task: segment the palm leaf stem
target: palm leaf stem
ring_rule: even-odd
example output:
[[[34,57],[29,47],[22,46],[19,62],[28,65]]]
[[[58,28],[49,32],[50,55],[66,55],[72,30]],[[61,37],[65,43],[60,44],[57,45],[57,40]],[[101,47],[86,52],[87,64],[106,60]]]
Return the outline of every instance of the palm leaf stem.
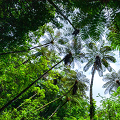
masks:
[[[75,85],[73,85],[70,90],[63,95],[58,98],[54,99],[56,100],[51,101],[43,106],[37,109],[36,111],[43,109],[43,108],[52,103],[60,99],[65,96],[71,91],[74,86]]]

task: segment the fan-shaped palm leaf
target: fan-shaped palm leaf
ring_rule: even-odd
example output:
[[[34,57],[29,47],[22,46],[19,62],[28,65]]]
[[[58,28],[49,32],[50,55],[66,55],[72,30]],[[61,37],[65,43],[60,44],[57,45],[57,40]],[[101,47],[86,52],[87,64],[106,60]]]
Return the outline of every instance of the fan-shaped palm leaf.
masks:
[[[57,52],[61,53],[65,52],[66,46],[65,44],[68,42],[68,39],[64,38],[62,38],[60,31],[57,31],[55,35],[52,26],[51,28],[52,30],[47,31],[45,35],[43,36],[44,40],[44,41],[41,42],[42,44],[47,43],[51,43],[47,45],[49,51],[50,50],[57,51]]]
[[[106,83],[101,87],[106,88],[104,93],[107,94],[109,92],[110,95],[112,93],[110,92],[114,89],[115,91],[120,85],[119,83],[120,79],[120,71],[119,69],[118,73],[114,72],[107,74],[103,76],[103,81],[106,81]]]
[[[112,82],[110,81],[106,82],[102,87],[103,88],[105,88]]]
[[[110,95],[110,90],[112,89],[114,85],[110,82],[109,83],[107,87],[104,92],[106,94],[109,92]]]
[[[93,50],[97,50],[97,48],[95,44],[96,43],[91,42],[86,46],[90,49]]]
[[[101,68],[99,67],[98,66],[97,70],[100,77],[104,76],[103,75],[103,72]]]

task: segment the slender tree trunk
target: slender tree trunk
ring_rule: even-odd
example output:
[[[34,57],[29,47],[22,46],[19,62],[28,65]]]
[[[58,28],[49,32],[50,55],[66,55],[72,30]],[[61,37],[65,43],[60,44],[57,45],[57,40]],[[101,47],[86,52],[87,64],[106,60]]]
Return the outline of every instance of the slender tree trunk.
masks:
[[[34,84],[46,74],[51,70],[65,59],[64,57],[63,59],[52,67],[48,70],[36,80],[32,83],[20,93],[14,98],[5,105],[0,109],[0,113],[2,111],[7,107],[13,102],[15,101],[25,92]]]
[[[49,120],[57,111],[60,107],[60,105],[59,105],[52,114],[47,120]]]
[[[48,1],[51,5],[55,7],[58,12],[70,23],[74,29],[76,29],[71,22],[61,11],[53,2],[52,0],[48,0]]]
[[[63,95],[58,98],[57,98],[54,100],[48,103],[41,107],[36,110],[37,111],[42,109],[48,105],[60,99],[65,96],[71,91],[74,86],[74,84],[69,91]]]
[[[27,50],[19,51],[13,51],[4,53],[0,53],[0,55],[4,55],[12,53],[16,53],[27,52],[38,47],[41,47],[49,44],[53,42],[50,42],[39,46],[37,46],[33,47]]]
[[[52,115],[46,120],[48,120],[56,113],[58,109],[65,105],[68,101],[67,99],[63,104],[62,106],[60,105],[56,108]]]
[[[93,69],[91,81],[90,88],[90,120],[94,120],[92,119],[94,115],[93,110],[93,104],[92,91],[93,82],[95,71],[95,65],[93,66],[94,68]]]
[[[15,109],[18,109],[19,108],[26,103],[26,101],[24,102]],[[30,100],[36,96],[38,94],[36,93],[28,99],[30,99]]]

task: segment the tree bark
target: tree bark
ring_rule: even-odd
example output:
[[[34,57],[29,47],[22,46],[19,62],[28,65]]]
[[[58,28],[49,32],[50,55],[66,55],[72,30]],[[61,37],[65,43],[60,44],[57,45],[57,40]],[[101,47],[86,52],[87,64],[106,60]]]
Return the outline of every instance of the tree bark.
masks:
[[[94,113],[93,112],[93,104],[92,91],[93,81],[95,72],[95,63],[93,67],[94,67],[93,69],[91,81],[90,88],[90,120],[93,120]]]

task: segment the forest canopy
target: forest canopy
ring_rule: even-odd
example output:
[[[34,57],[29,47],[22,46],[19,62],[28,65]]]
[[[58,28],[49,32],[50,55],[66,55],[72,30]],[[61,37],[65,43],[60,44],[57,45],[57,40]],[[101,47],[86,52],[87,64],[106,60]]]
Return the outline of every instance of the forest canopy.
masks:
[[[119,119],[120,115],[119,103],[120,79],[120,71],[116,72],[111,66],[111,62],[115,64],[116,60],[114,52],[116,50],[120,50],[120,1],[118,0],[9,0],[1,0],[0,3],[0,104],[0,120],[9,119],[9,120],[16,119],[24,120],[25,119],[35,120],[39,119],[44,120],[90,120],[96,120],[100,119],[102,120],[106,119],[113,120],[114,118]],[[101,107],[98,107],[93,97],[93,91],[94,77],[96,70],[101,78],[106,82],[103,86],[105,89],[105,93],[110,93],[110,98],[105,98],[100,95],[98,97],[102,98],[101,103]],[[91,72],[91,78],[88,78],[86,73],[90,68]],[[103,74],[107,69],[109,73],[103,76]],[[86,91],[89,91],[89,96],[87,96]],[[75,66],[77,66],[77,70]]]

